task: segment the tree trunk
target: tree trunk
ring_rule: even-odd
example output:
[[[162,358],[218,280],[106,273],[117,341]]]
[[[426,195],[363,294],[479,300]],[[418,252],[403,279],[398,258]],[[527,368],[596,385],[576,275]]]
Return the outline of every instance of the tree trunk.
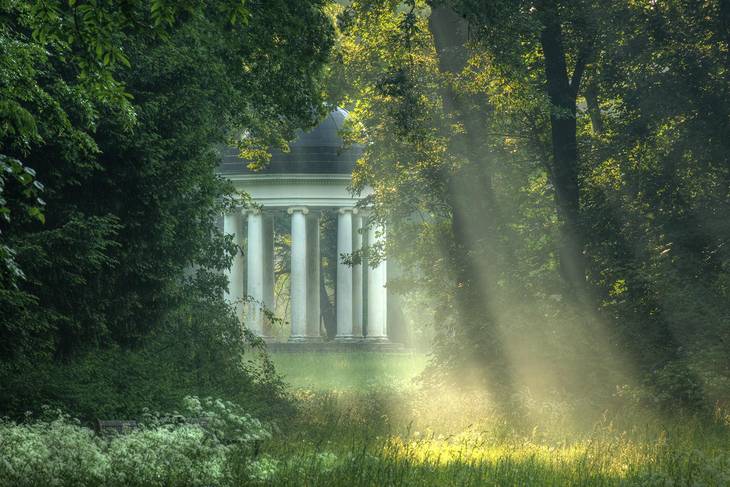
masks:
[[[331,301],[327,292],[323,270],[320,273],[320,305],[322,318],[326,334],[327,337],[332,338],[337,334],[337,326],[334,305]]]
[[[556,7],[551,2],[542,13],[544,25],[540,37],[545,63],[545,72],[548,96],[551,104],[551,113],[550,117],[552,150],[551,181],[554,187],[557,212],[561,227],[558,249],[561,274],[568,287],[569,292],[578,299],[584,298],[586,290],[586,266],[583,254],[584,245],[580,222],[576,109],[576,100],[585,60],[579,58],[571,80],[568,76],[562,30]]]
[[[497,320],[493,308],[493,290],[497,275],[498,263],[504,258],[498,254],[510,255],[508,251],[497,252],[499,230],[502,219],[492,184],[488,156],[488,147],[484,138],[486,123],[486,100],[457,92],[448,84],[441,93],[445,110],[464,126],[463,139],[454,141],[455,149],[464,155],[464,164],[453,173],[446,176],[450,181],[447,187],[446,202],[451,209],[452,247],[448,250],[455,279],[454,297],[461,326],[473,348],[474,360],[481,365],[489,388],[498,402],[509,398],[512,391],[512,375],[500,339]],[[467,22],[449,8],[434,7],[429,18],[429,27],[434,39],[440,71],[458,73],[464,69],[469,57],[465,44],[468,40]]]

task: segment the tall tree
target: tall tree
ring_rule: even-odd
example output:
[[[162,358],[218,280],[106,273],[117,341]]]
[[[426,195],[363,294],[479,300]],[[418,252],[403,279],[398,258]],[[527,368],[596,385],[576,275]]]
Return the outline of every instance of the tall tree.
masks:
[[[453,246],[449,252],[452,267],[456,275],[455,297],[463,326],[481,336],[471,338],[486,345],[481,351],[490,379],[492,389],[500,388],[502,394],[508,394],[512,381],[498,330],[498,323],[493,308],[496,298],[495,287],[500,275],[497,263],[506,254],[499,234],[507,231],[501,216],[501,210],[494,191],[492,177],[495,156],[490,145],[488,131],[490,108],[487,98],[463,89],[459,84],[459,78],[467,66],[470,56],[468,45],[468,23],[449,8],[432,8],[428,18],[429,32],[433,40],[439,69],[443,75],[443,83],[440,92],[445,115],[461,126],[461,133],[452,138],[449,149],[463,157],[463,163],[446,176],[448,181],[445,197],[451,213],[450,221]]]
[[[544,75],[531,77],[537,86],[532,90],[542,90],[549,104],[550,147],[545,153],[558,214],[561,224],[559,246],[560,268],[569,293],[582,300],[587,290],[583,232],[580,213],[580,174],[576,119],[577,101],[586,67],[593,59],[596,32],[592,22],[596,7],[590,1],[562,2],[557,0],[517,1],[483,4],[467,1],[450,1],[446,3],[466,18],[473,27],[475,39],[492,55],[492,62],[504,65],[505,72],[516,74],[529,70],[541,69]]]
[[[510,398],[512,382],[499,331],[497,284],[503,276],[500,253],[505,247],[501,231],[500,208],[492,191],[493,147],[483,135],[487,133],[485,122],[490,107],[464,88],[461,74],[469,57],[463,21],[446,10],[430,13],[424,2],[354,1],[340,16],[341,44],[346,80],[350,85],[347,95],[356,100],[349,123],[352,138],[366,145],[364,157],[357,165],[354,176],[355,187],[360,189],[367,185],[374,188],[375,218],[389,225],[388,252],[401,263],[407,275],[388,283],[393,290],[427,289],[435,301],[438,346],[445,361],[469,362],[482,385],[485,381],[498,399]],[[465,346],[451,348],[455,340]],[[369,254],[378,253],[383,249],[369,249]]]
[[[231,9],[231,1],[176,7],[161,13],[144,1],[122,6],[81,2],[49,2],[31,7],[21,2],[7,7],[3,19],[11,48],[17,39],[28,44],[27,77],[32,89],[25,94],[18,85],[9,87],[14,101],[35,119],[33,135],[21,139],[8,132],[0,142],[5,153],[34,168],[37,178],[45,183],[45,225],[19,215],[3,227],[3,240],[18,251],[16,260],[26,279],[2,282],[2,358],[22,357],[32,352],[66,357],[79,350],[100,345],[136,345],[167,322],[167,317],[185,304],[185,269],[197,268],[208,275],[207,291],[212,299],[225,283],[214,271],[227,265],[224,249],[233,250],[215,228],[215,221],[232,189],[214,175],[217,144],[232,143],[235,134],[246,133],[245,147],[275,144],[290,138],[295,128],[314,124],[321,109],[321,77],[331,44],[332,29],[321,2],[269,2]],[[90,8],[97,21],[105,18],[98,38],[112,44],[88,51],[83,37],[70,39],[64,36],[68,23],[87,14]],[[14,184],[3,193],[12,209],[22,202],[24,187]],[[1,74],[15,80],[10,67]],[[101,76],[101,85],[87,81]]]

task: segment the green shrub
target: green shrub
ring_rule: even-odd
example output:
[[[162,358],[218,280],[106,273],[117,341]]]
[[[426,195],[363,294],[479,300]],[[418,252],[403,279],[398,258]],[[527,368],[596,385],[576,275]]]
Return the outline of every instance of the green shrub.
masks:
[[[253,444],[271,438],[271,433],[264,423],[248,414],[237,404],[219,399],[208,398],[200,399],[194,396],[189,396],[184,399],[187,417],[203,418],[207,420],[206,429],[218,444],[225,445],[235,445],[248,448]]]
[[[27,424],[17,424],[7,421],[0,422],[0,485],[15,486],[94,486],[102,484],[110,473],[110,462],[103,449],[104,445],[89,429],[81,427],[66,416],[62,416],[50,422],[41,421]]]
[[[146,408],[155,411],[179,411],[185,408],[181,398],[189,395],[218,397],[238,403],[257,416],[266,417],[286,411],[289,406],[283,383],[264,354],[255,348],[253,339],[242,334],[231,338],[219,338],[234,327],[228,323],[214,325],[215,314],[210,313],[193,322],[181,322],[167,333],[132,351],[119,347],[93,350],[63,362],[39,361],[30,365],[0,366],[0,414],[20,420],[27,410],[39,415],[43,404],[63,410],[90,426],[96,419],[139,419]]]
[[[251,480],[266,480],[276,473],[277,463],[269,458],[258,454],[260,441],[271,438],[270,428],[264,423],[244,412],[240,406],[218,399],[189,397],[184,400],[187,408],[185,414],[161,415],[148,415],[150,421],[139,429],[125,434],[102,438],[95,436],[91,430],[62,414],[52,420],[40,420],[18,424],[7,420],[0,421],[0,486],[107,486],[111,487],[146,486],[195,486],[240,485]],[[192,424],[191,417],[207,419],[201,424]]]
[[[106,484],[116,486],[199,486],[220,484],[223,478],[226,452],[220,445],[210,441],[205,431],[197,426],[184,424],[177,426],[170,425],[149,429],[144,429],[114,438],[110,443],[106,452],[107,460],[110,466]]]

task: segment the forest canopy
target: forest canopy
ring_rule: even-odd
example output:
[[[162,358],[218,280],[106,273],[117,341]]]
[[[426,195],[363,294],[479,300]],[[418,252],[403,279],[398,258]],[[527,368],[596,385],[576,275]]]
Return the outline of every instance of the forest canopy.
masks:
[[[477,371],[498,390],[515,386],[516,375],[534,375],[532,386],[576,387],[585,380],[613,388],[622,368],[670,407],[716,401],[728,378],[714,375],[727,353],[727,282],[728,140],[728,2],[475,2],[351,2],[340,11],[338,54],[346,69],[340,89],[354,107],[349,138],[368,144],[353,177],[357,187],[372,186],[378,216],[389,223],[389,249],[413,271],[403,286],[423,288],[435,311],[437,363]],[[556,371],[551,380],[534,369]]]

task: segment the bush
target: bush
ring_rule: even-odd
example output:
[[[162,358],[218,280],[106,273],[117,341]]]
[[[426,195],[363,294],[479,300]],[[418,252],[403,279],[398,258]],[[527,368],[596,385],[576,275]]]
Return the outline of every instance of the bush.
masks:
[[[195,290],[206,289],[204,285],[191,285],[185,287],[187,303],[169,317],[160,331],[145,338],[144,344],[130,349],[117,346],[92,349],[64,360],[37,360],[32,362],[0,363],[0,414],[19,420],[28,410],[38,415],[43,404],[60,409],[89,424],[98,419],[139,419],[145,408],[157,411],[183,410],[182,398],[189,395],[218,397],[238,403],[257,416],[266,417],[287,411],[289,407],[284,385],[265,353],[260,348],[260,340],[241,327],[239,321],[224,302],[210,304],[202,297],[195,297]]]
[[[92,431],[83,427],[66,416],[62,416],[50,422],[42,421],[25,424],[16,424],[6,421],[0,422],[0,485],[25,486],[63,486],[67,485],[84,486],[94,486],[102,484],[108,477],[110,471],[109,458],[104,454],[102,442],[94,436]]]
[[[217,443],[221,445],[235,445],[248,448],[252,445],[272,437],[269,429],[259,420],[248,414],[237,404],[219,399],[208,398],[202,399],[193,396],[185,398],[184,402],[188,417],[203,418],[207,420],[206,429]]]
[[[220,484],[224,475],[226,452],[220,445],[210,441],[205,431],[197,426],[184,424],[176,426],[171,425],[136,431],[126,435],[114,438],[109,444],[106,455],[110,468],[106,481],[107,485],[120,486],[199,486]]]
[[[239,485],[250,480],[263,480],[272,476],[276,470],[276,462],[258,454],[260,442],[271,437],[270,427],[246,413],[235,404],[217,399],[189,397],[184,401],[187,406],[186,414],[160,415],[149,415],[150,421],[139,429],[123,435],[101,438],[75,420],[60,414],[53,420],[40,420],[18,424],[7,420],[0,421],[0,485],[27,486],[171,486]],[[207,418],[205,426],[190,423],[190,417]]]

